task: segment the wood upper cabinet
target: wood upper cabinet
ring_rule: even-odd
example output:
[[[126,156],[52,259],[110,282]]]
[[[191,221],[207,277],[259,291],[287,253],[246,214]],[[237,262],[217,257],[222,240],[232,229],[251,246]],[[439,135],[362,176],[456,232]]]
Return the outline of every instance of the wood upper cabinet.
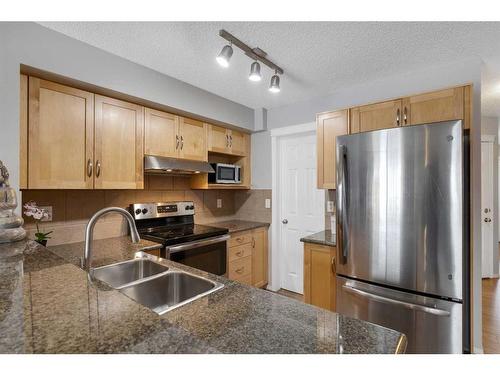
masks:
[[[317,183],[319,189],[335,189],[336,181],[336,138],[340,135],[348,134],[348,110],[341,110],[333,112],[319,114],[317,118]]]
[[[169,157],[178,157],[178,149],[180,142],[178,133],[179,131],[179,117],[175,115],[168,113],[148,108],[145,108],[145,135],[144,139],[145,149],[145,154],[150,155]]]
[[[402,99],[390,101],[352,108],[350,111],[350,119],[351,129],[350,134],[355,133],[396,127],[402,125],[401,120],[402,112]]]
[[[193,160],[208,161],[207,146],[207,125],[199,121],[187,118],[181,117],[179,127],[179,135],[180,139],[179,156],[181,158]]]
[[[208,127],[208,151],[239,156],[249,156],[249,134],[244,133],[236,130],[233,130],[210,124]]]
[[[22,159],[27,157],[28,181],[28,189],[88,189],[93,187],[93,178],[91,168],[93,161],[94,102],[94,94],[85,91],[65,86],[33,77],[29,77],[29,114],[28,129],[21,129],[21,133],[27,130],[28,146],[28,155],[21,155]]]
[[[95,95],[95,102],[95,188],[102,189],[143,189],[143,157],[144,153],[143,146],[144,108],[138,105],[103,96]]]
[[[464,95],[465,87],[458,87],[409,97],[403,99],[402,120],[402,125],[415,125],[443,121],[464,119]]]
[[[247,149],[248,145],[248,141],[249,135],[245,133],[234,130],[229,130],[229,143],[231,151],[231,154],[243,156],[248,155],[248,151]]]
[[[252,231],[252,284],[257,287],[262,287],[268,284],[268,251],[267,228],[259,228]]]
[[[229,142],[229,136],[228,129],[219,126],[208,124],[208,151],[216,152],[221,153],[230,153]]]
[[[304,243],[304,302],[329,310],[335,311],[336,296],[335,261],[335,247],[319,245],[318,244]]]

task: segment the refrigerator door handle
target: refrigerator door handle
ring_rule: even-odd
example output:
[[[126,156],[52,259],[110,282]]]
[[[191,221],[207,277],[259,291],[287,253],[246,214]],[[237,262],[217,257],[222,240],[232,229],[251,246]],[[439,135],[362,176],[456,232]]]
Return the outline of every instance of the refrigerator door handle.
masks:
[[[345,145],[339,145],[338,159],[337,198],[337,206],[338,222],[337,239],[338,245],[341,251],[340,262],[342,264],[346,264],[347,260],[349,244],[348,235],[349,227],[348,229],[347,208],[347,193],[348,189],[347,184],[347,153],[347,149]]]
[[[349,285],[344,285],[341,287],[347,291],[347,292],[371,299],[376,301],[390,303],[402,306],[413,310],[420,311],[431,314],[441,316],[450,316],[450,312],[444,310],[429,306],[422,305],[394,299],[387,297],[379,295],[363,290],[354,287]]]

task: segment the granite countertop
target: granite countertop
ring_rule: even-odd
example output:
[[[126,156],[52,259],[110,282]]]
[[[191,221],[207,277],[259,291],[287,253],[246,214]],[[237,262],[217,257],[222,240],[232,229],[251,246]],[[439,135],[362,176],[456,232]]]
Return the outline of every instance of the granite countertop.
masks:
[[[322,245],[331,246],[336,246],[336,240],[335,235],[330,231],[332,230],[326,230],[301,238],[300,240],[301,242],[318,244]]]
[[[243,231],[249,230],[261,227],[269,227],[269,223],[238,220],[230,220],[228,221],[209,223],[207,225],[215,227],[224,228],[229,230],[229,233],[233,233]]]
[[[406,337],[395,331],[308,305],[278,294],[248,286],[165,260],[165,264],[223,283],[223,289],[160,316],[103,283],[90,279],[87,273],[74,264],[79,264],[83,243],[44,248],[28,240],[0,246],[0,353],[389,353],[404,352]],[[128,259],[139,245],[131,245],[126,238],[95,241],[96,265]],[[150,246],[145,240],[142,245]]]

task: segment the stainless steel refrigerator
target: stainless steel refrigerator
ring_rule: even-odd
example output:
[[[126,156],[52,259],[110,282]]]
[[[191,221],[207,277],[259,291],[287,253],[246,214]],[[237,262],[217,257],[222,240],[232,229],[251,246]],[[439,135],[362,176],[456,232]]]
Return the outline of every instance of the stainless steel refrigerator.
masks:
[[[342,136],[337,138],[337,308],[338,312],[397,330],[406,334],[408,341],[407,353],[460,353],[468,351],[468,234],[468,135],[463,131],[461,120],[438,123],[389,129]]]

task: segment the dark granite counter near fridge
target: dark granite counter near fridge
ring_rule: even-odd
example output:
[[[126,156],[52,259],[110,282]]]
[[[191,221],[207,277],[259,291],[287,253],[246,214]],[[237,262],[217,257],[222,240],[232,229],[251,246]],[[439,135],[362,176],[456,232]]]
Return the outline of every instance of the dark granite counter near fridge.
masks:
[[[328,246],[336,246],[336,239],[335,235],[330,231],[332,230],[326,230],[301,238],[300,241],[306,243],[311,243],[323,245]]]
[[[208,223],[207,225],[214,227],[223,228],[228,229],[230,234],[233,233],[250,230],[262,227],[269,227],[270,223],[259,222],[240,220],[230,220],[228,221]]]
[[[224,288],[160,316],[104,284],[90,279],[85,271],[77,267],[84,243],[57,246],[47,249],[27,241],[0,245],[0,353],[389,353],[404,352],[406,337],[395,331],[337,314],[270,292],[251,287],[175,263],[164,260],[168,265],[224,283]],[[138,248],[129,245],[126,238],[95,241],[95,265],[130,259]]]

